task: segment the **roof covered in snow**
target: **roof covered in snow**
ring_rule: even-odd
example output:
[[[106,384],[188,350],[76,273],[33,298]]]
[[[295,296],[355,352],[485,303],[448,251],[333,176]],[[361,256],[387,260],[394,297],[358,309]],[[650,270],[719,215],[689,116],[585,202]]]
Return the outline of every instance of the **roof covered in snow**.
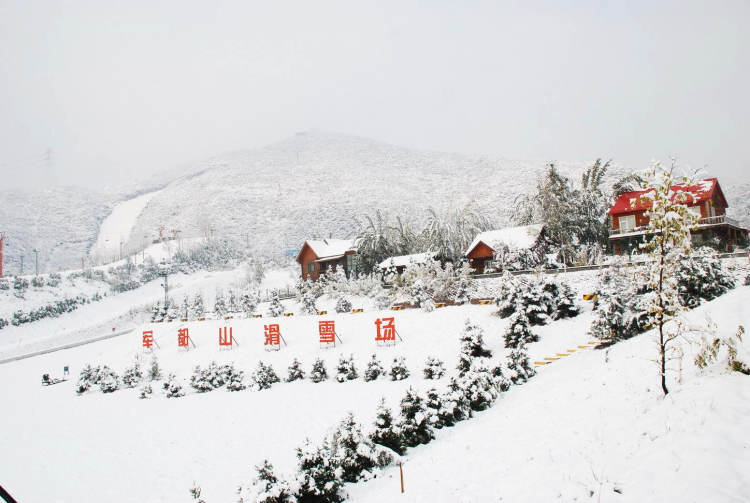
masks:
[[[434,252],[427,252],[423,253],[399,256],[387,258],[379,264],[379,267],[384,269],[390,267],[398,267],[407,266],[411,264],[419,264],[427,262],[429,259],[433,259],[437,253]]]
[[[688,186],[683,184],[679,184],[671,187],[672,201],[678,192],[685,192],[694,196],[685,203],[689,206],[693,206],[712,199],[717,190],[725,206],[727,206],[726,200],[719,186],[717,178],[710,178],[701,181],[694,185]],[[620,195],[612,206],[608,209],[608,215],[615,215],[645,210],[649,209],[651,205],[649,199],[644,196],[653,191],[653,189],[646,190],[627,192]]]
[[[350,251],[356,250],[355,240],[351,239],[346,240],[338,239],[325,239],[321,240],[310,240],[306,241],[297,257],[298,262],[305,245],[309,246],[316,255],[318,259],[327,258],[338,257],[343,255]]]
[[[532,225],[513,227],[482,232],[476,237],[466,251],[467,256],[480,242],[495,250],[505,246],[511,249],[518,249],[531,248],[537,241],[543,229],[543,224],[532,224]]]

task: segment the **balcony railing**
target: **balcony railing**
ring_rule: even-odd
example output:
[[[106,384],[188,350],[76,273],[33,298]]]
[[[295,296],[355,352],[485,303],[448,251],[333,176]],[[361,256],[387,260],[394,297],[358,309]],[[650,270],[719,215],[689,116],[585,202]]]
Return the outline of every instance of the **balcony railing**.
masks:
[[[740,223],[736,220],[725,215],[719,215],[717,216],[701,218],[698,222],[698,228],[720,225],[731,225],[737,227],[741,227]],[[609,229],[609,235],[610,237],[614,236],[632,234],[642,234],[647,232],[648,226],[638,226],[640,227],[629,228]]]

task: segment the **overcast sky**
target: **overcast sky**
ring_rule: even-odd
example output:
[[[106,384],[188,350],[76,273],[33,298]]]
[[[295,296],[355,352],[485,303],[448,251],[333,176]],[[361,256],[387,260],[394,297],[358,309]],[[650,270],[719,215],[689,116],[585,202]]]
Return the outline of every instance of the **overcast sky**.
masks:
[[[726,176],[750,177],[750,28],[750,1],[605,2],[331,1],[72,1],[0,0],[0,188],[56,182],[93,185],[129,179],[229,150],[258,147],[308,129],[350,133],[417,148],[525,159],[578,160],[604,156],[633,167],[646,167],[651,159],[676,156],[680,162]]]

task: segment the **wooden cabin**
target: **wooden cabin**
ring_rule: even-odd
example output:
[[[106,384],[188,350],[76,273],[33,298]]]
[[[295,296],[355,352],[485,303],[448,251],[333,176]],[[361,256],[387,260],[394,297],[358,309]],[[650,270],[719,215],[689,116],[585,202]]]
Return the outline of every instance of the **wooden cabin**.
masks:
[[[478,275],[494,269],[503,268],[502,257],[506,252],[522,249],[533,249],[541,245],[544,240],[544,227],[542,224],[513,227],[483,232],[476,236],[465,253],[470,265]]]
[[[301,267],[302,280],[317,280],[323,274],[330,270],[334,271],[341,266],[347,275],[356,268],[356,249],[354,240],[325,239],[321,240],[309,240],[304,243],[296,258]]]
[[[413,264],[422,264],[426,263],[430,260],[435,258],[437,254],[434,252],[427,252],[423,253],[398,256],[388,258],[381,262],[378,267],[382,270],[386,270],[390,268],[395,268],[398,275],[402,274],[407,266]]]
[[[692,186],[676,185],[671,188],[673,192],[682,191],[693,195],[686,203],[688,209],[700,218],[697,229],[692,232],[692,239],[695,246],[703,245],[717,238],[728,252],[739,244],[747,243],[748,231],[735,220],[725,215],[728,204],[717,178],[708,178]],[[608,210],[609,228],[609,241],[612,251],[617,254],[628,253],[637,248],[643,240],[649,220],[645,213],[650,209],[650,202],[642,197],[651,190],[642,190],[622,193]]]

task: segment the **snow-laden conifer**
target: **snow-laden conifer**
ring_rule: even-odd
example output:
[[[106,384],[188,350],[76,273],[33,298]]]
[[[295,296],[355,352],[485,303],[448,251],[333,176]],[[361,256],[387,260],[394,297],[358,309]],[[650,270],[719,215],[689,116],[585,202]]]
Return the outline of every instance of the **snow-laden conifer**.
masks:
[[[257,390],[269,389],[274,383],[280,382],[281,381],[271,365],[267,365],[263,362],[261,360],[252,375],[252,380]]]
[[[278,317],[283,315],[284,311],[284,307],[280,300],[278,291],[274,290],[271,293],[271,297],[268,312],[268,316],[273,317]]]
[[[344,499],[342,488],[343,482],[341,477],[342,473],[338,459],[333,456],[328,442],[324,441],[321,446],[315,447],[307,439],[301,447],[297,449],[298,468],[295,480],[296,489],[295,494],[298,503],[341,503]]]
[[[353,380],[358,378],[358,373],[356,369],[352,355],[348,358],[346,358],[341,354],[337,366],[337,372],[335,377],[338,382],[344,382],[348,380]]]
[[[440,379],[445,373],[445,364],[439,359],[431,356],[426,359],[425,366],[423,370],[423,375],[425,379]]]
[[[401,401],[400,406],[400,413],[397,425],[400,432],[403,445],[408,447],[412,447],[430,442],[434,437],[432,426],[430,424],[424,400],[415,390],[410,387]]]
[[[292,382],[298,380],[304,379],[305,373],[301,366],[301,362],[295,357],[292,362],[288,368],[288,374],[286,380],[288,382]]]
[[[238,490],[239,498],[238,503],[293,503],[296,501],[293,495],[293,491],[289,483],[285,480],[280,478],[275,474],[274,468],[266,458],[262,464],[255,467],[256,474],[250,487],[240,486]]]
[[[406,365],[405,358],[403,357],[396,357],[393,361],[389,373],[390,376],[393,381],[403,380],[409,377],[410,373]]]
[[[373,430],[370,434],[371,441],[377,444],[388,448],[399,454],[403,454],[404,450],[399,429],[395,424],[391,409],[386,406],[385,398],[381,398],[377,408],[376,417]]]
[[[317,358],[314,362],[309,376],[311,381],[315,383],[321,382],[328,379],[328,375],[325,363],[321,358]]]
[[[510,317],[508,329],[507,327],[504,338],[506,348],[515,348],[522,344],[527,344],[538,341],[538,336],[531,331],[529,321],[524,311],[518,311]]]

